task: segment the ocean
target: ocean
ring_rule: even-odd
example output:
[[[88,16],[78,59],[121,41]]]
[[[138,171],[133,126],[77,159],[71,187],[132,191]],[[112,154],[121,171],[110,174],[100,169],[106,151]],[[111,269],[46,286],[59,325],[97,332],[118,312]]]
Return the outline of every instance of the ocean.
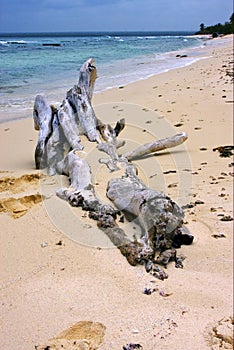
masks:
[[[162,33],[156,32],[141,32],[129,33],[68,33],[0,34],[0,123],[21,118],[31,117],[33,104],[37,93],[45,93],[50,103],[57,104],[61,102],[70,88],[77,82],[78,72],[80,67],[87,58],[92,57],[96,60],[98,75],[95,86],[95,93],[114,87],[125,85],[132,82],[143,79],[162,72],[188,65],[201,58],[197,49],[205,44],[204,40],[188,32],[167,32]],[[177,58],[179,54],[187,56],[182,58]]]

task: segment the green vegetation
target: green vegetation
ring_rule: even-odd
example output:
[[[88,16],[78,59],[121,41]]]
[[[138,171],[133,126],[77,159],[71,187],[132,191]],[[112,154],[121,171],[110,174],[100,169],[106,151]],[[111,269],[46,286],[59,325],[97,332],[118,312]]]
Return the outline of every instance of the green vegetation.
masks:
[[[194,34],[212,34],[214,38],[215,37],[221,34],[225,35],[229,34],[234,33],[234,13],[233,13],[230,18],[230,21],[223,24],[219,23],[218,24],[206,27],[203,22],[201,25],[200,23],[200,30]]]

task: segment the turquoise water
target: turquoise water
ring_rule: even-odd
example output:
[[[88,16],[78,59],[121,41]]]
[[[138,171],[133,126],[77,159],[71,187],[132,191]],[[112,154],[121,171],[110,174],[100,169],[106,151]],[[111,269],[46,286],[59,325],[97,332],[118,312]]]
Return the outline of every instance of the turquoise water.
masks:
[[[173,68],[189,65],[197,59],[191,50],[203,45],[202,41],[189,33],[142,33],[88,33],[84,34],[70,33],[62,34],[56,33],[8,35],[0,35],[0,47],[1,73],[0,88],[0,122],[30,116],[36,93],[44,92],[51,103],[61,102],[67,90],[76,83],[79,69],[83,62],[91,56],[95,59],[98,72],[98,77],[95,87],[95,92],[137,81]],[[175,57],[178,52],[187,54],[189,56],[182,59]]]

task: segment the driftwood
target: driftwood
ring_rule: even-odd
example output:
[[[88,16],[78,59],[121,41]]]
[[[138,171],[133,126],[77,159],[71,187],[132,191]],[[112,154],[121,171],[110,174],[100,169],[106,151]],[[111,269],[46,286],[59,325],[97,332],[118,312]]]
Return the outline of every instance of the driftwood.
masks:
[[[191,244],[193,237],[187,233],[183,233],[183,211],[168,197],[162,193],[150,189],[145,186],[136,175],[134,166],[125,162],[126,168],[125,175],[121,178],[114,179],[110,180],[107,190],[107,197],[113,201],[115,208],[100,201],[96,196],[91,180],[91,172],[89,166],[86,161],[78,156],[75,151],[71,151],[61,163],[60,171],[65,174],[69,174],[71,187],[57,190],[56,195],[62,199],[66,200],[73,206],[82,207],[82,209],[89,212],[89,217],[97,221],[98,226],[120,250],[131,265],[146,264],[146,268],[148,272],[152,270],[156,276],[163,279],[168,276],[158,266],[154,264],[156,251],[161,252],[156,262],[165,266],[171,260],[175,260],[177,268],[182,266],[176,256],[176,251],[172,247],[179,247],[182,243]],[[137,218],[142,229],[142,234],[139,240],[136,239],[132,242],[118,225],[116,220],[118,215],[122,215],[120,212]]]
[[[64,156],[64,147],[65,141],[63,132],[59,126],[58,111],[53,105],[49,105],[45,96],[43,95],[37,95],[35,100],[33,113],[34,125],[35,130],[39,130],[39,136],[37,145],[35,151],[35,161],[36,169],[42,169],[48,166],[48,174],[53,176],[56,172],[56,166],[57,162],[62,160]]]
[[[124,157],[128,159],[129,161],[134,159],[141,158],[152,153],[163,150],[169,148],[175,147],[181,144],[187,140],[187,134],[184,132],[181,133],[161,140],[157,140],[153,142],[145,144],[132,151],[125,154],[124,153]]]
[[[37,95],[35,100],[33,113],[34,125],[34,129],[39,131],[38,143],[37,144],[35,152],[35,164],[37,169],[43,168],[45,165],[45,161],[43,161],[43,156],[45,152],[46,143],[51,135],[52,129],[52,110],[44,95]]]
[[[42,153],[46,152],[46,159],[49,172],[52,176],[56,172],[69,176],[70,184],[68,188],[58,189],[56,193],[58,197],[67,201],[73,206],[77,206],[89,212],[89,217],[97,221],[98,226],[120,250],[131,265],[144,264],[147,271],[162,279],[167,278],[167,274],[157,265],[166,266],[170,260],[174,260],[177,267],[182,267],[182,260],[176,256],[176,249],[182,244],[192,244],[193,236],[188,233],[183,225],[183,210],[165,194],[148,188],[137,176],[137,169],[131,161],[135,159],[144,157],[161,150],[179,145],[188,138],[184,132],[171,137],[145,144],[130,152],[120,155],[117,151],[125,142],[116,138],[125,126],[125,120],[122,119],[116,123],[115,127],[104,123],[97,118],[91,103],[96,76],[96,68],[93,59],[89,59],[82,66],[79,73],[78,84],[68,91],[66,97],[58,111],[53,112],[48,103],[40,95],[35,98],[34,117],[35,125],[40,127],[40,131],[38,143],[35,153],[36,166],[40,167]],[[120,178],[112,178],[108,183],[106,195],[112,202],[112,206],[101,201],[97,198],[92,180],[92,170],[86,160],[82,159],[82,147],[79,135],[84,135],[92,142],[96,142],[98,150],[106,154],[108,158],[99,158],[100,163],[104,163],[113,172],[117,169],[124,169],[124,175]],[[141,230],[141,236],[131,241],[117,222],[117,217],[124,214],[126,219],[135,219]],[[61,155],[67,142],[70,151],[63,159]]]
[[[44,95],[37,95],[35,99],[33,115],[34,121],[34,128],[39,131],[39,137],[35,152],[35,164],[37,169],[48,167],[48,171],[49,175],[53,175],[57,172],[56,163],[62,159],[64,155],[63,150],[65,144],[72,149],[78,149],[82,151],[83,147],[80,142],[80,135],[86,135],[89,140],[101,144],[103,140],[115,144],[118,149],[125,143],[116,139],[125,126],[124,118],[117,122],[114,128],[110,125],[104,123],[96,117],[95,113],[91,104],[91,99],[93,95],[94,85],[97,75],[94,60],[90,57],[82,66],[79,73],[78,84],[68,91],[66,97],[58,110],[54,107],[49,105]]]

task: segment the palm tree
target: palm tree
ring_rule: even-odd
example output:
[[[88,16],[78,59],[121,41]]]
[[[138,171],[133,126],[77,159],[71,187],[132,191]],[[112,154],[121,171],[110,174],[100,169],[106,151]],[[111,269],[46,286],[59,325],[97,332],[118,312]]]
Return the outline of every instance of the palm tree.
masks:
[[[201,23],[200,26],[200,30],[202,33],[205,29],[205,27],[204,23]]]

